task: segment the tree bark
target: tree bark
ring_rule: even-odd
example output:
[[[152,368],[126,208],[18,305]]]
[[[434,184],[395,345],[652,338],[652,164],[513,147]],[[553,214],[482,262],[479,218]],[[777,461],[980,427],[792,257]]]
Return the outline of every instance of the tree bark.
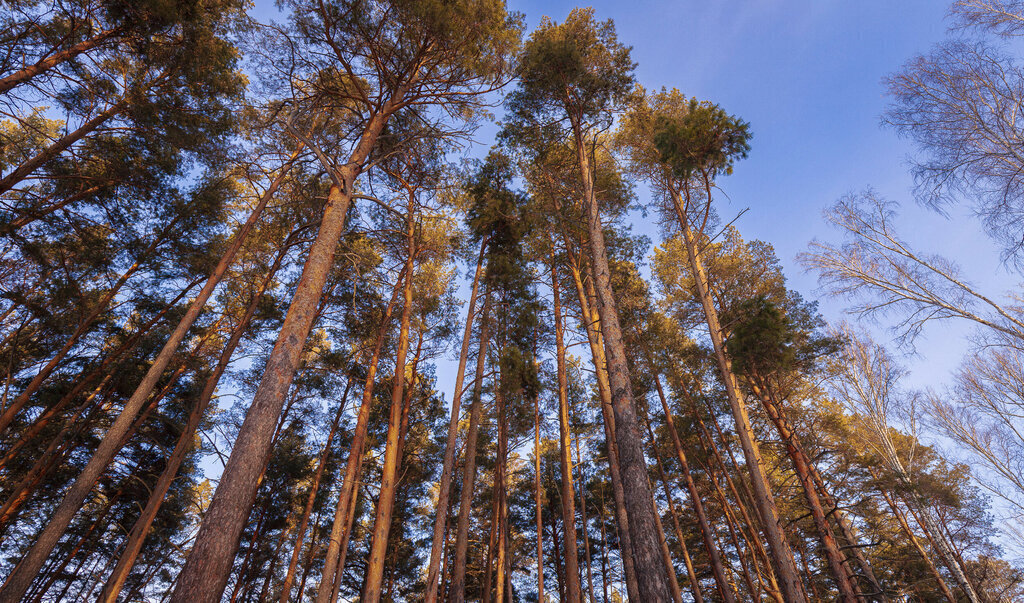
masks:
[[[553,249],[551,255],[551,275],[555,332],[559,413],[559,454],[561,477],[561,508],[564,532],[564,555],[566,574],[566,602],[579,603],[581,599],[581,586],[579,580],[579,573],[573,479],[572,473],[571,440],[568,406],[568,389],[566,369],[566,356],[564,344],[559,286]]]
[[[463,390],[464,377],[467,361],[480,279],[483,273],[483,264],[487,241],[486,237],[481,243],[477,266],[474,276],[460,354],[458,370],[452,400],[452,406],[438,497],[427,576],[427,588],[424,599],[425,603],[436,603],[438,596],[438,575],[448,512],[450,489],[454,464]]]
[[[703,265],[694,235],[678,192],[672,189],[671,194],[678,216],[699,299],[704,313],[719,369],[727,395],[753,488],[755,503],[763,519],[765,537],[768,542],[774,568],[784,598],[790,603],[802,603],[807,600],[802,590],[798,571],[793,555],[785,538],[776,505],[768,484],[763,462],[731,363],[724,349],[724,336],[709,288],[710,284]]]
[[[823,549],[831,572],[839,591],[840,599],[846,603],[857,603],[858,598],[844,564],[846,560],[840,550],[821,503],[811,472],[812,463],[804,451],[780,405],[774,400],[768,388],[751,383],[754,394],[760,398],[767,415],[785,446],[803,490]]]
[[[631,553],[632,547],[628,518],[625,505],[625,497],[619,467],[617,445],[615,441],[615,421],[612,406],[611,387],[608,378],[605,350],[600,328],[600,318],[589,302],[588,297],[578,265],[574,262],[569,262],[577,292],[597,380],[607,447],[609,452],[609,471],[612,482],[617,533],[619,537],[620,549],[628,595],[631,600],[639,600],[639,589]],[[572,256],[571,248],[566,242],[566,251]],[[591,290],[590,295],[596,297]]]
[[[632,389],[614,294],[612,290],[610,270],[589,157],[586,149],[581,124],[574,120],[573,128],[582,186],[597,297],[597,307],[601,322],[615,423],[615,436],[618,449],[618,460],[629,524],[633,563],[640,599],[649,602],[667,602],[672,598],[666,569],[662,560],[656,520],[653,509],[653,497],[641,444]]]
[[[725,574],[725,570],[719,549],[713,539],[713,533],[705,511],[704,506],[694,480],[674,422],[673,415],[669,406],[658,374],[654,371],[652,361],[648,358],[657,391],[665,417],[666,426],[671,436],[683,474],[686,487],[698,522],[705,548],[711,564],[716,586],[723,601],[727,603],[735,603],[734,597]]]
[[[403,281],[408,275],[403,265],[381,320],[377,338],[364,383],[361,403],[352,437],[345,472],[330,534],[320,583],[318,587],[316,599],[317,603],[325,603],[331,600],[335,582],[340,582],[337,577],[344,568],[344,558],[347,547],[348,535],[355,509],[355,500],[358,489],[358,476],[361,470],[363,450],[367,434],[369,418],[372,405],[375,379],[382,348],[387,334],[391,316],[399,295],[403,290]]]
[[[400,329],[393,382],[390,413],[383,466],[367,570],[367,576],[361,600],[368,603],[377,603],[380,599],[384,567],[395,497],[399,463],[403,411],[405,404],[404,392],[406,376],[406,362],[409,345],[409,334],[413,300],[412,290],[414,261],[416,249],[414,211],[414,195],[410,192],[407,221],[408,253],[405,269],[407,276],[404,286],[404,305],[400,321]]]
[[[120,442],[175,354],[177,349],[230,265],[237,251],[255,223],[266,204],[276,191],[276,187],[272,185],[261,198],[260,202],[236,236],[235,240],[221,259],[205,285],[191,305],[158,355],[135,391],[105,435],[98,448],[82,472],[67,492],[46,526],[28,553],[0,589],[0,603],[15,602],[23,596],[31,581],[77,512],[88,493],[120,449]],[[218,588],[209,581],[205,581],[208,587],[196,587],[194,602],[205,595],[211,603],[221,594],[228,578],[231,560],[226,548],[222,545],[219,553],[212,554],[215,561],[208,567],[217,569],[224,574]],[[308,316],[310,324],[303,332],[308,333],[321,290],[327,276],[324,269],[316,297],[308,307]],[[237,530],[232,529],[235,541],[228,546],[232,551],[237,548],[237,540],[245,520],[241,518],[236,520]],[[337,190],[337,204],[347,211],[348,197],[343,198]],[[254,474],[248,477],[249,484],[245,487],[252,490],[251,499],[255,500]],[[287,168],[283,168],[274,182],[279,186]],[[186,574],[186,578],[191,575],[193,579],[202,578],[206,571],[199,570],[200,575]],[[294,372],[294,360],[287,380],[289,384]],[[223,541],[224,533],[216,534],[216,540]],[[283,400],[283,392],[275,414],[280,414],[280,404]],[[212,518],[208,511],[203,523]],[[301,348],[293,353],[296,361]],[[343,222],[344,212],[338,220]],[[223,478],[218,488],[225,484]],[[184,584],[179,580],[178,589]],[[329,253],[333,255],[333,244]],[[341,229],[338,223],[338,237]],[[292,320],[293,325],[299,317]],[[237,518],[237,511],[232,514]],[[235,503],[244,501],[229,501]]]
[[[482,313],[474,388],[470,412],[470,418],[467,430],[461,493],[456,536],[456,544],[449,598],[452,603],[463,603],[465,599],[465,581],[469,524],[476,473],[476,455],[480,418],[482,410],[482,389],[489,337],[489,314],[491,298],[489,287],[485,295]]]

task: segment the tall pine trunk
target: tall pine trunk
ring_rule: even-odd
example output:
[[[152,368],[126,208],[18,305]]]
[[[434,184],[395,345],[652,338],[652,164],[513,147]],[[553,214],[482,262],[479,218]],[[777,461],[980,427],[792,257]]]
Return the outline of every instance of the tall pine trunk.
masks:
[[[652,490],[649,481],[642,446],[618,313],[612,288],[609,264],[594,186],[594,180],[581,125],[574,120],[573,127],[577,157],[581,177],[597,299],[597,307],[601,322],[615,423],[615,436],[618,449],[618,462],[628,516],[632,550],[632,557],[640,599],[650,602],[666,602],[672,599],[667,572],[661,556],[657,522],[654,514]]]
[[[407,222],[408,254],[405,270],[407,275],[403,291],[404,305],[401,316],[399,336],[392,390],[391,404],[384,459],[368,564],[366,581],[361,600],[367,603],[377,603],[380,598],[384,567],[395,497],[398,474],[403,413],[405,404],[406,361],[409,348],[409,334],[413,300],[412,289],[416,244],[415,240],[414,195],[410,193]]]
[[[811,463],[782,409],[781,405],[776,402],[767,387],[758,387],[752,383],[752,390],[761,400],[766,413],[784,444],[805,495],[820,542],[825,552],[827,562],[840,594],[840,599],[846,603],[856,603],[858,599],[845,565],[846,560],[839,547],[822,505],[812,476]]]
[[[619,468],[617,446],[615,442],[614,415],[612,408],[611,387],[609,383],[604,347],[600,330],[600,319],[587,298],[594,295],[592,291],[586,291],[578,265],[571,261],[570,266],[580,305],[595,372],[597,379],[606,443],[608,449],[610,474],[612,483],[616,524],[628,595],[632,599],[639,599],[637,582],[632,555],[626,553],[632,550],[629,528],[629,522],[625,506],[625,498]],[[572,254],[567,242],[567,253]],[[592,285],[592,279],[587,282]]]
[[[566,602],[579,603],[581,599],[581,586],[579,580],[579,573],[574,495],[571,452],[571,437],[568,407],[568,389],[566,369],[566,355],[563,337],[560,294],[554,253],[552,249],[551,258],[551,274],[555,331],[559,412],[559,456],[561,476],[561,505],[564,533],[564,556],[566,572]]]
[[[464,379],[474,319],[480,279],[482,275],[487,239],[482,240],[470,297],[459,360],[458,370],[452,400],[452,406],[442,470],[439,486],[439,490],[427,576],[427,588],[424,598],[425,603],[436,603],[438,596],[438,573],[447,525],[450,490],[454,465]]]
[[[710,284],[705,271],[696,239],[685,212],[685,207],[677,191],[671,191],[678,216],[697,292],[708,327],[720,373],[725,389],[754,492],[755,503],[763,520],[763,529],[771,551],[772,563],[783,595],[788,603],[801,603],[806,601],[793,554],[785,538],[777,507],[769,487],[762,459],[736,377],[724,346],[724,335],[710,289]]]
[[[480,421],[482,410],[482,388],[489,338],[489,313],[491,300],[489,287],[483,304],[474,387],[466,438],[461,494],[457,524],[455,555],[453,561],[453,575],[450,586],[449,599],[452,603],[463,603],[465,599],[465,578],[468,547],[469,525],[476,474],[476,456]]]
[[[343,569],[349,531],[355,507],[355,500],[358,489],[358,475],[361,471],[363,450],[366,440],[377,369],[382,349],[390,324],[390,319],[400,293],[404,291],[403,282],[408,275],[404,266],[394,285],[392,295],[384,311],[363,387],[361,402],[351,440],[348,457],[328,542],[321,579],[316,596],[317,603],[323,603],[331,600],[335,582],[340,582],[337,577]]]

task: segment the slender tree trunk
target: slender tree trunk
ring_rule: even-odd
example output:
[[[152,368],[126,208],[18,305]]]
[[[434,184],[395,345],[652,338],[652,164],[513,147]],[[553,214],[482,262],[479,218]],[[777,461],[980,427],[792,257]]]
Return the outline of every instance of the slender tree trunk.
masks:
[[[175,354],[177,349],[228,268],[246,236],[254,225],[266,204],[276,191],[276,187],[272,185],[265,193],[256,209],[242,228],[206,283],[183,317],[147,372],[142,381],[107,432],[93,456],[66,494],[32,547],[0,589],[0,603],[14,602],[19,600],[27,589],[32,579],[56,544],[96,482],[120,449],[121,441]],[[230,543],[222,543],[220,553],[213,553],[211,568],[216,567],[218,572],[212,575],[222,575],[218,588],[215,583],[204,579],[205,570],[201,570],[193,579],[203,578],[204,586],[198,586],[190,603],[198,601],[202,592],[211,602],[221,594],[228,578],[232,555],[227,555],[227,546],[233,551],[237,548],[238,540],[245,518],[241,518],[237,523],[237,530],[232,529],[234,541]],[[309,321],[311,322],[326,275],[326,266],[315,298],[309,306]],[[347,209],[348,197],[341,198],[341,192],[336,191],[337,203]],[[301,348],[300,343],[292,361],[292,370],[287,381],[294,375],[294,366]],[[256,491],[252,485],[255,475],[247,477],[254,501]],[[216,510],[212,503],[204,518],[204,523],[218,514],[210,515],[210,510]],[[279,186],[288,165],[273,182]],[[195,546],[190,557],[202,558],[202,553],[197,557]],[[227,505],[234,506],[243,501],[231,500]],[[225,484],[226,472],[217,489]],[[222,541],[225,534],[221,533],[216,539]],[[281,413],[279,403],[275,414]],[[337,232],[340,237],[340,224]],[[333,244],[330,251],[333,256]],[[303,332],[308,333],[308,326]],[[180,580],[178,588],[182,587]]]
[[[121,99],[80,126],[75,130],[58,139],[34,156],[21,164],[13,171],[0,180],[0,195],[6,193],[34,173],[43,165],[56,157],[77,142],[95,130],[109,119],[122,112],[128,107],[127,99]]]
[[[615,505],[616,528],[620,544],[628,596],[633,600],[639,600],[639,589],[633,563],[633,557],[629,553],[632,549],[628,518],[625,505],[625,497],[619,467],[617,445],[615,441],[614,416],[612,405],[611,387],[608,378],[604,344],[600,330],[600,318],[589,302],[580,271],[576,262],[569,262],[577,292],[584,324],[588,339],[597,380],[607,447],[609,452],[609,465]],[[573,255],[566,241],[567,254]]]
[[[368,603],[376,603],[380,600],[383,575],[398,475],[402,418],[405,402],[404,392],[406,377],[406,362],[409,345],[409,333],[413,300],[412,289],[415,246],[414,197],[410,192],[408,215],[408,256],[405,270],[407,275],[404,286],[404,305],[400,321],[400,328],[392,390],[390,416],[381,478],[366,579],[361,601]]]
[[[452,400],[452,406],[438,497],[427,576],[427,588],[424,599],[425,603],[436,603],[438,596],[438,573],[448,512],[450,489],[454,464],[463,390],[464,377],[467,361],[480,279],[483,273],[483,263],[487,242],[486,238],[482,241],[470,297],[459,360],[458,370]]]
[[[603,595],[602,603],[609,603],[609,567],[607,555],[607,539],[605,522],[605,518],[603,513],[604,505],[604,500],[602,495],[601,505],[599,508],[599,517],[601,532],[601,571]],[[703,600],[695,600],[695,603],[703,603]]]
[[[762,401],[762,405],[785,446],[803,490],[828,564],[839,591],[840,599],[846,603],[857,603],[857,596],[844,564],[846,560],[839,547],[820,501],[810,468],[812,464],[804,451],[801,443],[797,438],[781,407],[772,397],[771,393],[767,388],[750,383],[755,395]]]
[[[734,597],[725,574],[725,570],[719,549],[713,539],[713,533],[705,511],[704,506],[691,473],[688,461],[679,438],[671,410],[668,404],[659,376],[653,369],[653,364],[648,357],[648,362],[651,366],[652,374],[665,417],[666,425],[672,439],[683,474],[685,483],[699,526],[706,551],[708,555],[719,594],[726,603],[735,603]]]
[[[493,572],[492,569],[497,540],[498,520],[498,516],[500,512],[500,500],[498,494],[498,473],[495,469],[492,486],[492,505],[489,530],[489,538],[487,550],[486,560],[484,568],[484,579],[482,597],[482,603],[490,603],[491,599],[492,581]]]
[[[397,279],[390,299],[382,317],[374,350],[371,357],[362,393],[361,405],[357,415],[356,425],[353,431],[345,472],[330,534],[321,578],[316,597],[317,603],[326,603],[332,599],[335,584],[344,567],[344,558],[358,490],[358,475],[361,469],[370,413],[372,406],[375,379],[382,348],[390,325],[390,319],[400,292],[404,291],[403,280],[408,277],[404,266]]]
[[[695,239],[678,192],[671,191],[678,215],[698,295],[702,306],[721,375],[725,388],[755,495],[755,502],[764,521],[763,529],[772,555],[772,560],[782,593],[788,603],[801,603],[806,601],[793,555],[785,538],[776,505],[768,484],[763,462],[731,363],[724,349],[724,336],[710,290],[710,286]]]
[[[545,599],[544,592],[544,564],[543,541],[543,521],[541,487],[540,434],[541,418],[539,396],[534,396],[535,422],[535,445],[534,449],[535,461],[535,476],[534,480],[536,515],[537,574],[538,603],[544,603]]]
[[[584,474],[577,482],[579,485],[579,493],[581,522],[584,544],[584,557],[588,590],[589,596],[591,603],[595,603],[595,593],[593,583],[591,555],[591,549],[589,535],[589,526],[587,513],[586,490],[586,479]],[[579,465],[583,463],[580,448],[580,437],[578,433],[575,439],[576,457]]]
[[[939,588],[943,595],[948,601],[953,602],[957,600],[932,560],[931,557],[921,544],[919,540],[910,527],[905,517],[892,497],[884,489],[879,489],[880,492],[895,516],[901,528],[925,562],[936,581]]]
[[[213,372],[207,380],[194,407],[190,413],[183,430],[153,490],[144,510],[131,529],[126,546],[100,594],[99,600],[105,603],[115,603],[132,568],[166,495],[187,455],[193,446],[193,438],[215,392],[218,384],[244,334],[247,330],[263,296],[279,268],[287,250],[286,246],[278,254],[268,273],[255,292],[226,345]]]
[[[656,444],[653,431],[648,422],[647,427],[652,450],[672,519],[677,539],[683,549],[685,562],[695,603],[703,603],[703,597],[700,585],[693,566],[692,561],[686,549],[685,538],[678,520],[672,495]],[[726,591],[731,598],[731,593],[726,586]],[[718,550],[716,545],[713,550]]]
[[[310,488],[297,531],[292,553],[279,598],[279,603],[286,603],[290,598],[301,551],[312,510],[319,488],[327,461],[330,455],[332,442],[344,410],[353,379],[349,377],[338,410],[332,423]]]
[[[566,356],[563,337],[560,294],[554,253],[552,249],[551,258],[551,275],[556,348],[560,438],[559,442],[561,481],[561,507],[564,531],[564,554],[566,573],[566,602],[579,603],[581,599],[581,586],[579,582],[579,574],[573,479],[572,475],[571,438],[568,407],[568,389],[566,369]]]
[[[549,507],[549,515],[551,519],[551,525],[553,548],[557,585],[558,589],[559,601],[563,601],[566,599],[565,588],[565,582],[560,550],[561,550],[558,537],[557,517],[558,513],[554,509]]]
[[[497,407],[498,431],[498,454],[495,483],[498,496],[498,514],[496,519],[498,534],[498,543],[496,564],[495,603],[505,603],[506,563],[508,558],[507,551],[507,480],[506,472],[507,466],[507,421],[504,396],[500,387],[495,391],[495,398]]]
[[[31,65],[26,66],[0,79],[0,94],[3,94],[62,63],[101,45],[108,40],[123,33],[123,28],[119,27],[100,32],[65,49],[53,53],[39,60]]]
[[[609,264],[594,186],[594,180],[582,130],[581,124],[574,120],[573,128],[583,190],[583,194],[598,302],[597,306],[604,342],[615,422],[615,435],[618,448],[618,459],[629,522],[634,570],[636,574],[640,598],[647,602],[668,602],[671,598],[668,575],[661,558],[657,527],[652,503],[653,497],[641,444],[632,389],[614,294],[612,290]]]
[[[467,430],[461,493],[456,538],[455,556],[453,562],[453,575],[450,587],[449,600],[453,603],[463,603],[465,599],[465,580],[468,545],[468,533],[476,471],[476,457],[480,418],[482,410],[482,389],[489,337],[489,329],[490,291],[488,287],[485,297],[482,311],[478,353],[473,395],[471,404],[469,424]]]

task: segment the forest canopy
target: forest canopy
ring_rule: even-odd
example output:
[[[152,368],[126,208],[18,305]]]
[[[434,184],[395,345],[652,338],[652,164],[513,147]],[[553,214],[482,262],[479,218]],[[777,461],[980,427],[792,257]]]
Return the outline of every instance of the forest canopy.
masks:
[[[945,36],[904,63],[888,65],[882,129],[912,149],[905,206],[871,188],[818,202],[824,227],[791,265],[768,241],[744,236],[752,205],[793,220],[787,199],[733,198],[725,192],[765,139],[757,125],[720,99],[687,95],[693,81],[649,81],[634,46],[600,11],[583,7],[533,20],[505,0],[196,0],[3,0],[0,17],[0,601],[173,601],[677,602],[934,601],[993,603],[1024,601],[1024,290],[986,291],[958,261],[973,251],[953,244],[934,254],[900,217],[909,211],[971,217],[1006,274],[1019,281],[1024,238],[1023,1],[957,0],[948,9]],[[922,388],[909,370],[927,333],[949,326],[967,331],[961,365]],[[792,264],[818,282],[801,288]]]

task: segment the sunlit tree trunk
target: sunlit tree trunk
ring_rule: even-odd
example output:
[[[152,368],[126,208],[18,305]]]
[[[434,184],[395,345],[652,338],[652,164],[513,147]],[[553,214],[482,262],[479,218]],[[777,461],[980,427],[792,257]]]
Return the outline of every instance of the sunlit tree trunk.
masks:
[[[385,452],[367,571],[367,578],[363,589],[362,602],[375,603],[380,599],[385,560],[398,476],[403,413],[405,405],[406,363],[409,346],[409,333],[413,301],[412,286],[416,247],[415,234],[414,195],[410,193],[407,221],[408,255],[406,262],[406,278],[403,292],[404,302],[401,318],[391,400],[391,405]]]
[[[754,492],[754,501],[763,519],[763,530],[772,555],[772,561],[784,598],[791,603],[801,603],[806,600],[801,587],[799,574],[793,555],[785,538],[778,511],[765,474],[764,465],[741,392],[724,346],[724,335],[710,290],[710,284],[697,247],[698,243],[689,223],[679,192],[672,190],[671,194],[678,216],[697,292],[708,327],[720,373],[727,395]]]
[[[571,437],[568,408],[568,388],[566,370],[566,356],[563,337],[562,315],[559,286],[554,255],[552,250],[551,261],[551,274],[556,351],[559,412],[559,454],[561,477],[561,505],[564,533],[564,554],[566,574],[566,601],[577,603],[581,600],[581,586],[579,582],[579,574],[573,479],[572,474]]]
[[[373,397],[374,386],[381,353],[390,325],[390,319],[400,293],[404,291],[403,280],[408,278],[408,274],[404,266],[395,283],[391,297],[384,311],[379,328],[374,350],[371,356],[363,389],[361,402],[351,440],[348,457],[330,534],[321,577],[316,596],[317,603],[325,603],[331,600],[335,582],[340,582],[339,576],[344,568],[344,559],[351,525],[355,510],[356,494],[358,490],[358,476],[361,470],[363,455]]]
[[[704,543],[712,568],[713,574],[719,594],[726,603],[734,603],[735,599],[725,574],[725,570],[719,549],[713,539],[713,532],[707,517],[702,500],[692,476],[687,458],[684,451],[674,422],[673,415],[669,406],[658,374],[651,372],[665,417],[666,426],[670,434],[683,474],[684,480],[698,523]]]
[[[791,461],[806,498],[816,530],[832,575],[839,591],[840,599],[846,603],[856,603],[858,599],[845,566],[845,558],[840,549],[821,503],[811,472],[811,463],[787,419],[781,406],[773,399],[770,391],[751,382],[753,393],[762,401],[762,405],[769,419],[775,427]]]
[[[586,479],[584,474],[577,482],[579,485],[579,493],[581,522],[584,545],[584,557],[588,590],[589,596],[592,603],[596,600],[593,582],[592,569],[591,550],[589,534],[589,525],[587,513],[586,484]],[[580,449],[580,437],[578,433],[575,442],[577,464],[582,467],[583,461]]]
[[[436,509],[432,538],[431,552],[428,564],[427,579],[427,588],[424,598],[425,603],[436,603],[438,596],[438,573],[447,525],[450,490],[454,465],[463,391],[464,376],[467,362],[480,280],[483,273],[483,265],[487,242],[486,238],[482,241],[470,296],[452,401],[452,406]]]
[[[615,423],[614,435],[618,449],[618,462],[628,517],[634,569],[640,598],[651,603],[669,601],[671,596],[667,571],[662,561],[656,519],[654,515],[652,490],[649,481],[637,423],[635,406],[615,299],[612,289],[610,271],[589,156],[581,123],[574,117],[572,123],[577,156],[581,178],[597,300],[597,310],[600,317]]]

